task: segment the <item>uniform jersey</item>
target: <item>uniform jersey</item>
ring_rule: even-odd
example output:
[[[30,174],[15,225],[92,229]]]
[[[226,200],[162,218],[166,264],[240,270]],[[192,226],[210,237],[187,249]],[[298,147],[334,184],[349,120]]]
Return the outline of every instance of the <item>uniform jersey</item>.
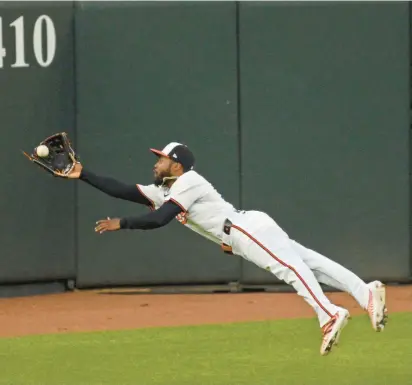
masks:
[[[161,187],[154,185],[137,185],[142,194],[144,195],[151,201],[153,209],[157,209],[167,201],[171,201],[178,205],[183,211],[175,218],[185,226],[205,237],[219,244],[222,242],[222,236],[223,224],[226,218],[235,211],[234,206],[223,199],[210,182],[195,171],[192,170],[185,173],[176,180],[170,188],[166,187]]]

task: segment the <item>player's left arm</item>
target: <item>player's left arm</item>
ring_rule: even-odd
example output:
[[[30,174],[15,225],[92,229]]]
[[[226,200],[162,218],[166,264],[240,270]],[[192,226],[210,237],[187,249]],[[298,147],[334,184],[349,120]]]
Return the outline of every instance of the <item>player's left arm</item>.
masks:
[[[202,194],[202,190],[201,185],[202,181],[197,173],[189,172],[179,178],[172,186],[169,200],[164,203],[160,208],[145,215],[138,217],[132,217],[101,220],[96,223],[95,231],[101,233],[107,231],[113,231],[123,229],[137,229],[146,230],[158,228],[166,225],[181,212],[188,212],[191,206]]]
[[[148,230],[162,227],[166,225],[182,211],[181,207],[172,201],[168,201],[161,206],[160,208],[145,215],[134,217],[114,218],[112,219],[108,218],[104,220],[100,220],[96,222],[95,231],[101,233],[108,231],[114,231],[122,229],[133,229]]]

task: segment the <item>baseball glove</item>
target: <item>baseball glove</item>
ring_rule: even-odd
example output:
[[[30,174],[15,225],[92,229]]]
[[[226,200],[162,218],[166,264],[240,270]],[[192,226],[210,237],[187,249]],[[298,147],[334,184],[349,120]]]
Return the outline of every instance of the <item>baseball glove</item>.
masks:
[[[61,132],[52,135],[40,142],[38,146],[34,148],[33,153],[29,154],[23,151],[23,154],[31,161],[50,173],[55,176],[66,177],[73,169],[75,165],[79,162],[79,158],[71,146],[70,140],[65,132]]]

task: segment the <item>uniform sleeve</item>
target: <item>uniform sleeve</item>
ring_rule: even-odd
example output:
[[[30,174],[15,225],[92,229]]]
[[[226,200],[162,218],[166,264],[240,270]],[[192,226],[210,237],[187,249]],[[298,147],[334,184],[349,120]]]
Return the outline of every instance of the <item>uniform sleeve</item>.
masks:
[[[177,205],[185,212],[189,211],[190,208],[196,200],[197,201],[201,196],[204,190],[202,187],[202,180],[198,178],[196,174],[191,171],[179,178],[173,185],[170,191],[170,195],[169,200]]]
[[[152,202],[148,200],[146,196],[142,194],[136,186],[136,184],[126,184],[122,182],[112,178],[98,175],[90,171],[83,168],[79,179],[112,197],[130,201],[142,204],[147,206],[152,207]]]
[[[151,205],[151,209],[156,209],[162,206],[164,202],[164,196],[160,189],[160,188],[153,184],[151,185],[146,185],[136,184],[137,188],[143,196],[145,196],[150,203]]]
[[[168,201],[160,207],[160,208],[140,217],[125,217],[120,220],[120,227],[123,229],[136,229],[147,230],[154,229],[165,226],[167,224],[180,213],[181,208],[172,202]]]

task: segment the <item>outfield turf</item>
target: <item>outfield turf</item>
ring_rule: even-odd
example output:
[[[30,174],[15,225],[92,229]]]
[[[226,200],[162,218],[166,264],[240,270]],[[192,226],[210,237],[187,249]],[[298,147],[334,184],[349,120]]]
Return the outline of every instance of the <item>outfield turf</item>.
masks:
[[[316,319],[283,320],[206,326],[143,329],[128,331],[62,334],[0,339],[0,384],[15,385],[161,385],[265,385],[270,384],[299,385],[384,385],[412,385],[412,313],[390,314],[389,324],[384,333],[377,333],[372,330],[366,316],[353,317],[342,333],[340,346],[335,348],[329,356],[323,357],[319,354],[321,336]]]

